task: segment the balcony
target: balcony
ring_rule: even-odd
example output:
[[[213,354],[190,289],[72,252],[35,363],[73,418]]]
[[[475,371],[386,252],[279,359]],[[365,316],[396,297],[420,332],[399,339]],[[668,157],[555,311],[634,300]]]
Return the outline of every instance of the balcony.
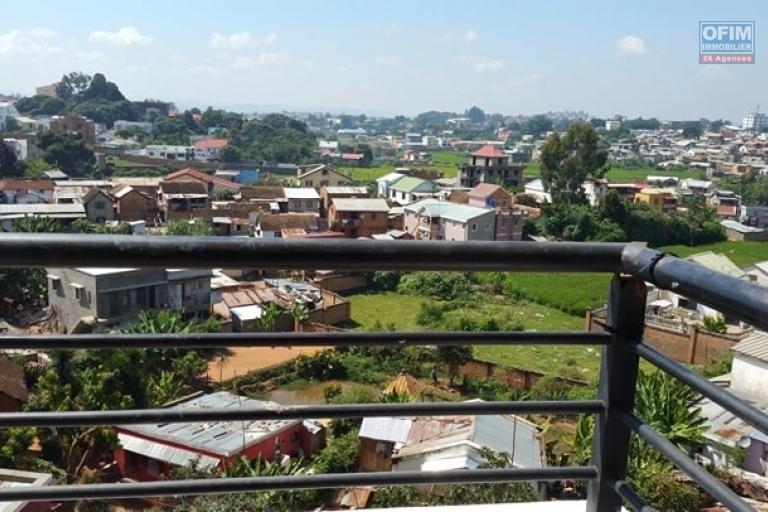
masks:
[[[768,299],[763,287],[718,273],[688,261],[633,244],[489,242],[463,242],[328,240],[282,240],[84,235],[0,234],[0,267],[131,266],[166,267],[168,260],[183,268],[238,267],[288,269],[479,271],[523,272],[528,271],[610,272],[614,275],[609,292],[606,332],[393,332],[271,333],[132,335],[98,334],[80,335],[0,336],[0,349],[60,349],[143,347],[166,348],[174,347],[197,348],[301,346],[499,345],[559,344],[600,346],[603,351],[597,400],[397,403],[287,406],[273,409],[217,408],[195,410],[174,408],[100,411],[0,413],[0,428],[31,426],[54,427],[283,419],[456,415],[541,414],[596,415],[592,462],[582,467],[562,467],[353,473],[268,477],[225,478],[110,484],[88,484],[0,489],[0,501],[68,501],[93,498],[106,499],[387,485],[419,485],[491,482],[580,480],[588,482],[587,502],[555,502],[491,506],[472,506],[472,510],[550,511],[557,510],[619,511],[623,505],[639,511],[650,509],[625,480],[630,436],[632,431],[732,511],[752,510],[741,498],[634,414],[635,384],[641,359],[668,373],[768,435],[768,416],[642,342],[647,282],[681,294],[763,329],[768,329]],[[437,507],[432,510],[459,511],[469,507]]]

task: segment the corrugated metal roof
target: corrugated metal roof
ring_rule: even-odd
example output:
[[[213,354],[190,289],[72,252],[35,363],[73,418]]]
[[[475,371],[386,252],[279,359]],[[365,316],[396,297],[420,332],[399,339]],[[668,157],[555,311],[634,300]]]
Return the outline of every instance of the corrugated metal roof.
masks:
[[[191,451],[175,447],[140,438],[128,434],[118,433],[118,441],[124,450],[178,466],[186,466],[195,462],[198,468],[205,469],[215,468],[219,464],[220,459]]]
[[[768,362],[768,333],[761,331],[754,331],[737,344],[731,348],[732,351],[739,354],[757,359],[761,361]]]
[[[405,418],[381,417],[368,417],[364,418],[358,435],[360,437],[382,441],[386,441],[398,443],[404,443],[407,439],[413,420]]]
[[[302,422],[299,420],[258,420],[254,421],[216,421],[204,423],[174,423],[143,425],[127,425],[118,427],[121,431],[131,433],[154,440],[159,444],[167,441],[193,449],[228,456],[238,453],[245,447],[258,443],[274,434]],[[224,391],[196,397],[173,406],[174,408],[195,409],[228,408],[257,409],[278,409],[282,406],[276,402],[254,400]]]
[[[388,212],[389,210],[387,203],[384,199],[374,198],[334,198],[332,202],[336,211]]]
[[[706,251],[704,252],[695,254],[688,257],[687,260],[692,261],[708,268],[737,278],[744,278],[746,274],[726,256],[722,254],[717,254],[711,251]]]
[[[433,198],[427,198],[404,207],[405,210],[419,213],[423,210],[431,217],[439,217],[464,222],[488,213],[493,210],[440,200]]]

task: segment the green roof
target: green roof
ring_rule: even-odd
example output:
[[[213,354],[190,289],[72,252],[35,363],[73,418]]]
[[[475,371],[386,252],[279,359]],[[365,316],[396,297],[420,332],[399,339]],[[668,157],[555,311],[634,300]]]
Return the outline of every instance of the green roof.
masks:
[[[429,184],[430,188],[434,189],[434,185],[432,183],[422,179],[414,177],[403,177],[394,183],[391,187],[393,189],[406,192],[413,192],[424,184]]]
[[[486,214],[493,210],[445,201],[432,198],[427,198],[412,204],[405,206],[407,210],[419,212],[423,209],[428,216],[433,217],[439,217],[462,222],[466,222],[470,220]]]

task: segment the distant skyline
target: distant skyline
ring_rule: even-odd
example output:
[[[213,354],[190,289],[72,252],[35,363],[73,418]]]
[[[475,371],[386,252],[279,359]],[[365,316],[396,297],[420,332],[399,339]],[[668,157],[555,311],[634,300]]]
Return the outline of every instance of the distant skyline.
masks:
[[[185,106],[214,106],[246,111],[275,109],[411,115],[430,110],[462,111],[473,105],[502,114],[533,114],[548,111],[583,110],[600,118],[618,114],[666,119],[724,118],[736,122],[760,103],[768,111],[767,78],[761,42],[768,33],[768,2],[753,1],[736,3],[708,0],[692,2],[596,2],[480,0],[391,0],[383,2],[345,0],[185,1],[135,1],[117,4],[72,0],[64,4],[50,0],[35,1],[23,15],[7,12],[0,20],[0,93],[34,94],[34,88],[57,80],[68,71],[102,72],[131,99],[160,98]],[[755,21],[756,64],[747,65],[698,65],[698,22],[702,20]]]

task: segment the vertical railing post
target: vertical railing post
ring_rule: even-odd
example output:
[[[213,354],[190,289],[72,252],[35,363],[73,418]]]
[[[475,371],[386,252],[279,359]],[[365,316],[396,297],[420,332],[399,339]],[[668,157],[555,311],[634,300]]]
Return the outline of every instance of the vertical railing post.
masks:
[[[599,477],[589,483],[587,505],[587,512],[618,512],[621,508],[621,499],[613,489],[613,483],[626,477],[629,450],[630,430],[619,419],[617,413],[623,410],[632,410],[634,406],[635,392],[639,361],[638,356],[627,350],[627,345],[641,340],[643,334],[646,297],[647,291],[643,280],[636,277],[616,275],[611,281],[608,301],[607,328],[612,333],[612,341],[603,349],[598,392],[598,398],[606,402],[606,413],[596,416],[592,453],[592,464],[598,468]]]

